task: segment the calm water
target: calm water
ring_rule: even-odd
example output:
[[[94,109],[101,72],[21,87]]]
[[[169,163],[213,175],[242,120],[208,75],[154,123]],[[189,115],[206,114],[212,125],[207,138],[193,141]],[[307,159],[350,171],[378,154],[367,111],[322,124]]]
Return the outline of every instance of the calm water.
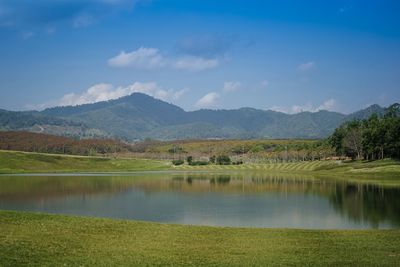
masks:
[[[354,184],[326,179],[321,180],[301,177],[269,177],[258,174],[238,174],[228,175],[206,174],[180,174],[160,173],[158,174],[134,174],[119,176],[0,176],[0,209],[35,211],[54,213],[130,219],[171,223],[222,226],[298,228],[331,229],[378,228],[400,228],[400,187],[382,187],[374,185]]]

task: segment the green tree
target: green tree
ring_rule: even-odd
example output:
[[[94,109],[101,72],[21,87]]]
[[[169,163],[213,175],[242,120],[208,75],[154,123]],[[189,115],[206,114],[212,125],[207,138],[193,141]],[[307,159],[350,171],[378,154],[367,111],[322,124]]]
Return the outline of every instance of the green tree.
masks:
[[[216,159],[217,164],[220,165],[229,165],[231,164],[231,160],[229,156],[225,155],[219,155]]]

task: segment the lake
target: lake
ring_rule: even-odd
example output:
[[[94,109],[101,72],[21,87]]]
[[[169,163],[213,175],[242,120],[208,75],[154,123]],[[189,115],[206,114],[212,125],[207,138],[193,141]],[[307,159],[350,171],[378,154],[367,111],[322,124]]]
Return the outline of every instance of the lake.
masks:
[[[154,173],[71,175],[42,175],[0,176],[0,209],[31,211],[138,220],[169,223],[218,226],[328,229],[341,229],[400,228],[400,187],[385,187],[372,184],[360,184],[330,179],[320,179],[292,175],[276,176],[254,173],[213,174],[209,173],[162,173]]]

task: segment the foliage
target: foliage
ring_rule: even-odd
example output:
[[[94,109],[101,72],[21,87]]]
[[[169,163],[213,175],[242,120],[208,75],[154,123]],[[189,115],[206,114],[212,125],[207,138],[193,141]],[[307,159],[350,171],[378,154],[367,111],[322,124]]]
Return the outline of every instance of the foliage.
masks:
[[[189,163],[189,165],[194,166],[199,166],[208,165],[209,163],[209,161],[191,161],[193,162]]]
[[[229,156],[225,155],[219,155],[216,159],[216,163],[219,165],[229,165],[231,164],[231,160]]]
[[[210,163],[213,164],[216,162],[216,156],[214,155],[210,157],[209,160]]]
[[[173,160],[172,163],[173,165],[178,166],[184,164],[184,160],[180,159],[175,159],[177,160]]]
[[[105,139],[86,139],[78,140],[70,138],[52,135],[19,131],[10,131],[4,132],[0,131],[0,149],[5,150],[11,150],[31,152],[62,154],[85,155],[94,156],[98,154],[106,154],[132,151],[132,146],[117,140]]]
[[[336,129],[329,139],[330,144],[335,150],[338,155],[345,155],[354,158],[363,159],[382,159],[386,157],[400,158],[400,104],[394,104],[387,108],[384,115],[380,117],[376,114],[372,114],[368,119],[360,121],[356,120],[343,124],[342,126]]]
[[[146,152],[148,156],[161,154],[168,157],[170,148],[176,146],[181,147],[184,152],[196,158],[205,157],[209,158],[210,163],[215,163],[216,155],[226,155],[231,157],[235,161],[239,155],[243,161],[247,163],[256,161],[263,162],[301,161],[310,160],[314,160],[329,157],[335,155],[334,151],[326,141],[322,140],[298,140],[294,139],[288,140],[272,140],[267,139],[263,140],[185,140],[167,141],[155,143],[147,147]],[[243,154],[236,149],[243,148],[247,153]]]
[[[195,161],[193,160],[193,156],[188,156],[186,159],[186,160],[188,164],[188,165],[193,166],[197,166],[208,165],[209,163],[209,161],[199,160]]]

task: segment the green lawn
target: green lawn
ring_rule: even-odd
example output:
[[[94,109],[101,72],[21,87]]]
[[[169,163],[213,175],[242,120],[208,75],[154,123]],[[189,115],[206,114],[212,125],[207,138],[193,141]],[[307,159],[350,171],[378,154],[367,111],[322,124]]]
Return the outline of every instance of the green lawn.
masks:
[[[0,211],[0,266],[18,266],[22,265],[51,266],[133,266],[137,265],[176,266],[257,266],[277,265],[282,266],[400,266],[400,230],[394,230],[305,230],[230,228],[172,225],[143,222],[42,214],[19,212]]]
[[[0,151],[0,173],[45,173],[68,172],[99,172],[138,171],[159,170],[168,169],[170,165],[170,162],[141,159],[120,159],[97,157],[75,156],[22,152],[8,151]]]
[[[321,172],[328,171],[332,173],[370,173],[374,172],[381,173],[400,173],[400,162],[395,160],[364,161],[351,161],[347,162],[333,161],[325,160],[327,161],[307,161],[301,162],[279,163],[252,164],[234,165],[210,165],[196,166],[182,165],[174,167],[175,169],[182,170],[256,170],[260,170],[274,172],[294,172],[298,173],[305,172]]]

